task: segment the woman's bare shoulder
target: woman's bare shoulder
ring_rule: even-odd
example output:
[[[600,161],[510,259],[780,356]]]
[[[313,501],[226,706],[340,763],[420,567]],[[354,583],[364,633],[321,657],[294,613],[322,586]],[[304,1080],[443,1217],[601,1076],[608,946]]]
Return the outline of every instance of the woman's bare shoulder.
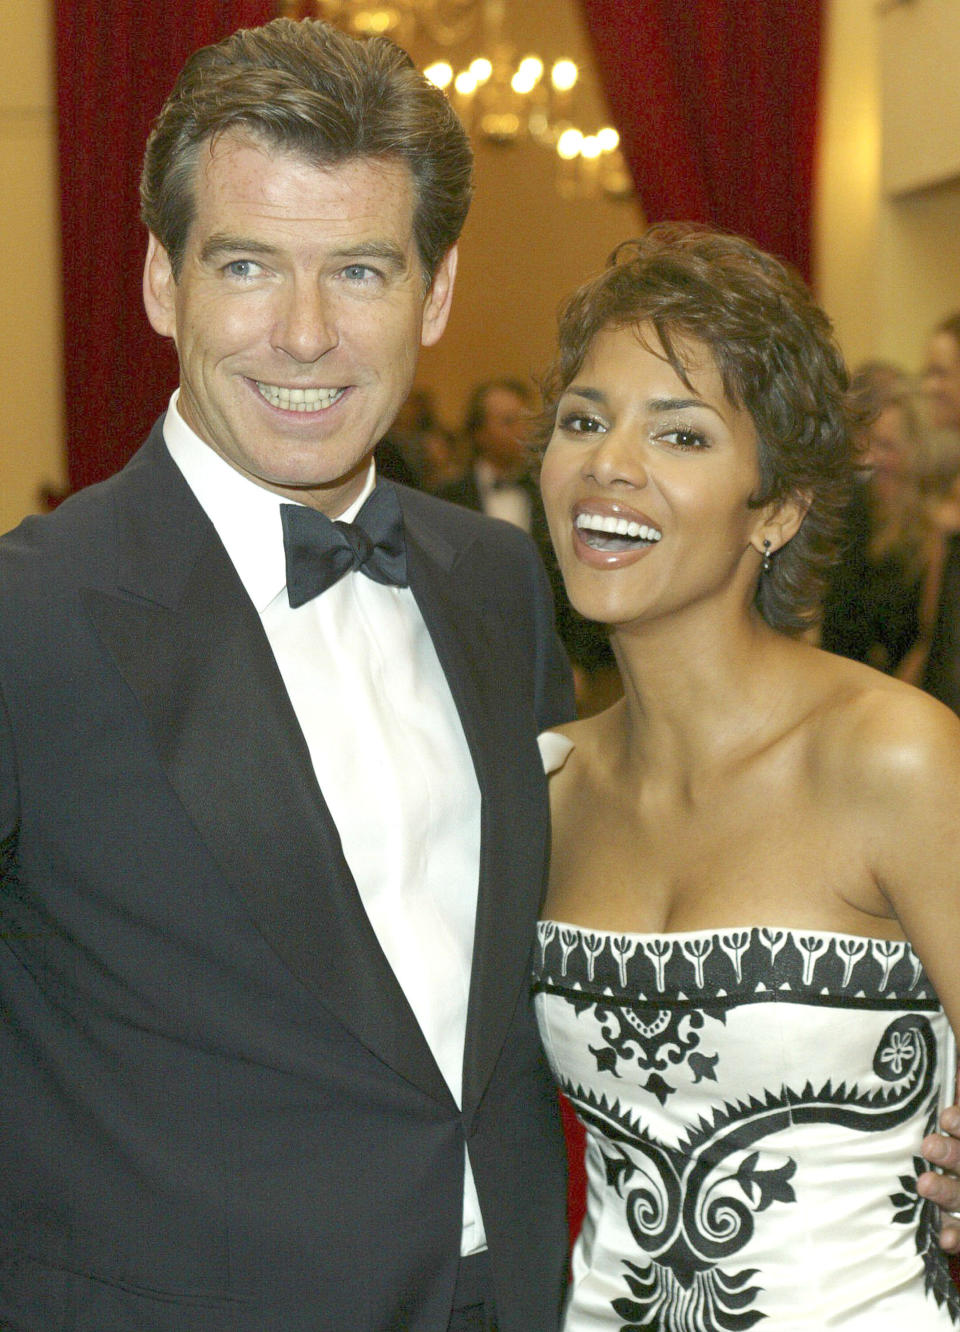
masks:
[[[825,664],[820,695],[809,717],[810,755],[818,776],[836,781],[838,788],[861,803],[876,799],[893,806],[906,785],[912,789],[960,776],[960,720],[950,709],[917,688],[891,678],[858,663],[832,658]]]

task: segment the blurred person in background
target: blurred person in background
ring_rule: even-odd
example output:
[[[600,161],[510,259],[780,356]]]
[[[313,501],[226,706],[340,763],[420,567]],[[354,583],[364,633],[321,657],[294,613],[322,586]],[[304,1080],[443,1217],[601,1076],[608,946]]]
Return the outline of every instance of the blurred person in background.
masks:
[[[514,523],[531,534],[546,565],[554,595],[557,629],[572,664],[578,717],[587,717],[605,709],[621,695],[622,686],[605,627],[585,618],[570,604],[549,536],[538,486],[539,459],[530,451],[532,394],[521,380],[506,378],[479,383],[469,398],[464,419],[464,435],[474,459],[461,479],[437,492],[445,499]]]
[[[441,497],[463,506],[509,522],[541,540],[541,548],[549,545],[537,485],[532,473],[529,446],[529,426],[533,404],[532,391],[521,379],[499,378],[480,383],[472,391],[465,410],[463,432],[471,456],[467,468],[459,478],[439,490]]]
[[[455,434],[442,424],[436,410],[431,392],[424,388],[413,388],[387,435],[377,447],[376,456],[378,471],[381,476],[434,493],[461,475],[466,464],[459,458]]]
[[[929,403],[932,426],[960,429],[960,310],[944,318],[935,328],[928,342],[926,364],[923,379],[923,389]]]
[[[924,450],[923,433],[909,376],[900,367],[881,361],[867,363],[854,374],[851,387],[869,422],[858,434],[862,465],[845,520],[845,534],[840,558],[832,571],[825,598],[820,642],[823,648],[890,673],[898,673],[920,636],[920,606],[925,575],[934,555],[937,538],[920,488],[920,468]]]
[[[950,464],[956,445],[943,447],[943,437],[955,439],[960,429],[960,312],[955,312],[935,327],[928,342],[926,366],[922,382],[932,425],[942,432],[940,450],[948,465],[940,468],[939,485],[940,495],[932,508],[938,535],[922,593],[920,643],[909,664],[907,677],[960,714],[960,487],[957,482],[957,473]]]

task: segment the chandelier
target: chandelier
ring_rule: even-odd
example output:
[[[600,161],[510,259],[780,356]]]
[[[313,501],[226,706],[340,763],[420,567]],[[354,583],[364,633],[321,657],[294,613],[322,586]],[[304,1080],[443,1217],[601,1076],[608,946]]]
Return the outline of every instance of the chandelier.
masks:
[[[404,46],[427,44],[438,50],[438,58],[424,64],[424,75],[447,94],[472,138],[481,143],[504,147],[528,140],[555,154],[557,190],[565,197],[591,196],[601,192],[614,200],[632,197],[632,182],[621,153],[617,131],[608,124],[588,133],[576,121],[575,98],[581,75],[576,62],[562,55],[548,64],[537,54],[520,55],[505,30],[507,0],[328,0],[281,0],[280,12],[298,18],[309,12],[356,36],[386,35]],[[477,52],[458,68],[445,56],[469,43]]]

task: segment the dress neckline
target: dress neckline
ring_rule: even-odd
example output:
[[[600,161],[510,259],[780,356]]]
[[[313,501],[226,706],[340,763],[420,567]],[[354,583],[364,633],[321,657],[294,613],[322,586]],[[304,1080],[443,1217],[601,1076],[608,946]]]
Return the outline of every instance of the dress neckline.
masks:
[[[632,940],[680,940],[713,937],[735,933],[749,934],[755,931],[778,937],[782,935],[812,937],[828,939],[856,940],[897,945],[903,944],[913,952],[910,940],[809,927],[772,924],[747,923],[709,927],[693,930],[634,931],[619,929],[613,930],[581,925],[547,916],[538,922],[538,932],[549,931],[572,931],[581,936],[591,935],[607,938],[622,938]]]

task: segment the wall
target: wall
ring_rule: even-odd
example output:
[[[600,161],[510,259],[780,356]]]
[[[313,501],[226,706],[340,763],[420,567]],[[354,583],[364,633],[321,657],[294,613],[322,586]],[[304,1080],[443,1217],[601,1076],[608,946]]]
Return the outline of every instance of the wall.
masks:
[[[956,0],[900,0],[883,8],[874,6],[880,29],[880,72],[882,88],[883,147],[883,181],[886,191],[895,196],[960,178],[960,98],[957,94],[957,81],[960,68],[960,27]]]
[[[0,312],[0,363],[4,368],[4,390],[0,397],[0,531],[4,531],[37,506],[39,486],[47,483],[57,488],[65,483],[61,381],[58,215],[57,204],[52,22],[50,8],[39,0],[0,0],[0,222],[0,272],[3,276]]]
[[[960,307],[960,80],[960,4],[955,0],[831,0],[828,10],[816,222],[816,286],[851,365],[878,355],[920,370],[928,331],[943,315]]]

